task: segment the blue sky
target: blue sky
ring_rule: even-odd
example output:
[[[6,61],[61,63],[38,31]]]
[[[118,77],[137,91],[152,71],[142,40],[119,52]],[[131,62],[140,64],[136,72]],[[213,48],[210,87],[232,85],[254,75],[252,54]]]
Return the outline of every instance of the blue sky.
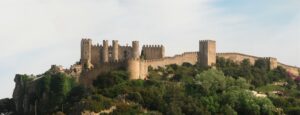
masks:
[[[139,40],[141,44],[163,44],[166,48],[166,54],[170,56],[187,51],[198,51],[198,40],[207,39],[213,39],[217,41],[217,52],[238,52],[260,56],[270,56],[275,57],[281,62],[292,65],[300,66],[300,0],[50,0],[0,0],[0,63],[0,98],[11,97],[14,86],[14,75],[18,73],[27,74],[40,74],[49,69],[52,64],[62,65],[68,68],[72,64],[79,60],[80,52],[80,39],[86,37],[92,38],[94,42],[100,42],[104,39],[112,40],[117,39],[124,45],[134,40]]]

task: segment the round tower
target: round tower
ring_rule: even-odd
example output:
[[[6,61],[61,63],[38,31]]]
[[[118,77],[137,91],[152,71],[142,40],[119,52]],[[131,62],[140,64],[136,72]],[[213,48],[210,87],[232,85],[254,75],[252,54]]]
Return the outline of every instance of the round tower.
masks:
[[[117,40],[113,40],[112,43],[113,41],[113,49],[112,53],[113,61],[118,61],[119,59],[118,55],[119,53],[119,45]]]
[[[91,54],[92,40],[90,39],[82,39],[81,42],[81,58],[80,60],[81,64],[88,68],[90,68],[92,66],[91,61]]]
[[[129,75],[129,79],[140,79],[140,60],[136,58],[131,58],[133,59],[128,59],[127,64],[128,64],[127,67],[128,65],[127,70]]]
[[[137,59],[139,58],[139,41],[133,41],[132,44],[132,58]]]
[[[109,62],[109,53],[108,48],[109,48],[108,44],[108,40],[103,40],[103,44],[102,55],[102,61],[105,63]]]

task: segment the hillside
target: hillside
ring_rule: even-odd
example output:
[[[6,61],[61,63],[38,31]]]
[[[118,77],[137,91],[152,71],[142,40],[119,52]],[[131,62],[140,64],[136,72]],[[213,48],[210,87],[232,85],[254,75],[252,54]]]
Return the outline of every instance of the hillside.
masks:
[[[243,115],[296,114],[300,114],[300,77],[292,75],[280,66],[274,69],[270,69],[267,61],[260,59],[256,60],[254,65],[250,64],[250,61],[246,59],[240,63],[236,63],[231,60],[223,58],[218,58],[216,65],[212,68],[204,68],[196,64],[194,65],[187,63],[180,65],[173,64],[155,69],[149,67],[148,76],[146,80],[129,80],[128,73],[123,68],[98,75],[97,79],[93,81],[92,87],[85,87],[79,83],[77,77],[52,69],[40,75],[35,76],[23,75],[15,75],[16,86],[14,92],[13,99],[4,99],[0,100],[0,113],[19,114],[71,114],[71,115],[96,113],[105,114],[121,115],[143,114],[160,115],[158,114],[175,115],[185,114],[188,115],[202,115],[216,114],[233,115],[238,114]]]

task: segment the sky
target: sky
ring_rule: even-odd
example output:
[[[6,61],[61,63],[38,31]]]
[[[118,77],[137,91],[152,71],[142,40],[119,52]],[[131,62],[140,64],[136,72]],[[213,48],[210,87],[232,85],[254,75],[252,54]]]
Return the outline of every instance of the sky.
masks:
[[[198,40],[211,39],[217,41],[217,52],[237,52],[264,57],[276,57],[280,62],[295,66],[300,66],[300,0],[0,0],[0,98],[11,97],[15,86],[14,79],[15,74],[41,74],[50,68],[52,64],[62,65],[67,68],[79,60],[80,56],[80,40],[83,38],[91,38],[94,43],[101,43],[103,39],[112,40],[119,40],[121,45],[130,44],[132,40],[136,40],[140,41],[140,45],[147,44],[161,44],[165,46],[166,55],[170,56],[188,51],[198,51]]]

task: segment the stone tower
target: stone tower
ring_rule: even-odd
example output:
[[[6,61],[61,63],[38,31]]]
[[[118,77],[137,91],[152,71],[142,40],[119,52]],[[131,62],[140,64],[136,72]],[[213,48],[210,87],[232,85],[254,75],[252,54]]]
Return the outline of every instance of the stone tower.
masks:
[[[271,70],[277,68],[278,64],[277,59],[272,57],[268,57],[266,58],[265,58],[269,66],[270,71]]]
[[[130,58],[132,59],[128,59],[127,62],[128,66],[127,64],[127,71],[129,75],[129,79],[145,79],[148,74],[148,67],[146,62],[144,61],[146,60],[135,58]]]
[[[139,79],[140,77],[140,59],[136,58],[131,58],[133,59],[128,59],[127,63],[128,65],[127,64],[127,69],[129,76],[130,79]]]
[[[102,55],[102,62],[105,63],[109,62],[109,51],[108,40],[103,40],[103,44]]]
[[[91,68],[92,67],[91,60],[91,54],[92,40],[90,39],[82,39],[81,44],[81,61],[80,59],[81,64],[88,68]]]
[[[132,56],[131,58],[127,60],[127,69],[129,76],[130,79],[143,79],[140,77],[144,77],[143,75],[145,74],[141,74],[141,69],[143,73],[144,69],[145,68],[141,68],[141,65],[145,63],[142,63],[140,58],[138,57],[140,56],[139,49],[139,42],[137,41],[133,41],[132,44]]]
[[[132,58],[137,59],[138,59],[140,55],[139,52],[139,41],[132,41]]]
[[[198,61],[201,66],[205,67],[210,66],[214,66],[216,62],[216,42],[212,40],[200,40],[199,43],[199,48]]]
[[[112,43],[113,41],[113,48],[112,55],[113,61],[118,61],[119,59],[119,45],[117,40],[113,40]]]

